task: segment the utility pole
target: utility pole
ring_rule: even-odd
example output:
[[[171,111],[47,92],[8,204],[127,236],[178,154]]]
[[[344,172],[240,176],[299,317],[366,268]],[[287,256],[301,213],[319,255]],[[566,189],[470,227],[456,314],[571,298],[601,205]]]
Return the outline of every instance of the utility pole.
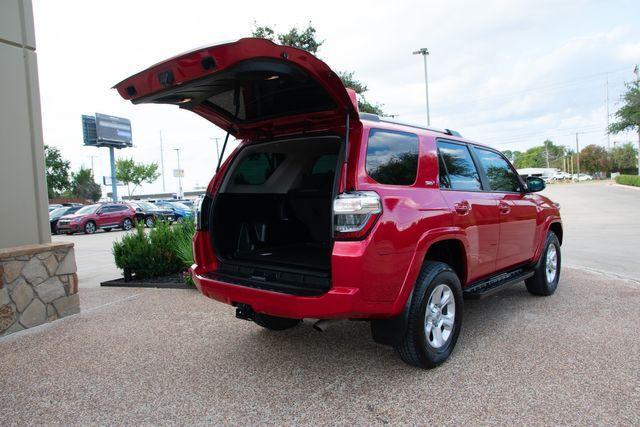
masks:
[[[549,161],[549,157],[548,146],[545,142],[546,161],[546,167],[549,168],[550,166]]]
[[[95,177],[94,170],[94,158],[98,157],[94,155],[90,155],[92,156],[89,156],[91,160],[91,175],[94,180],[95,180],[94,175]]]
[[[576,146],[577,164],[577,179],[579,182],[580,166],[580,161],[579,142],[578,137],[579,133],[577,131],[576,134]]]
[[[182,172],[180,166],[180,157],[179,153],[181,149],[177,148],[173,150],[176,151],[177,155],[178,173],[178,198],[181,199],[183,198],[183,194],[182,187],[181,178]]]
[[[606,116],[607,132],[607,145],[609,152],[611,149],[610,135],[609,128],[610,113],[609,110],[609,88],[608,77],[608,73],[606,73],[606,110],[607,118]]]
[[[164,160],[163,162],[163,144],[162,133],[163,132],[159,131],[160,141],[160,148],[161,166],[162,186],[163,193],[165,193],[166,192],[165,181]]]
[[[423,56],[424,64],[425,83],[426,105],[427,121],[427,125],[430,126],[430,120],[429,99],[428,82],[427,61],[427,57],[429,54],[428,48],[422,48],[413,52],[414,56],[418,54]]]
[[[219,159],[220,155],[219,151],[219,147],[218,142],[220,138],[216,137],[210,137],[210,139],[214,140],[215,144],[217,157],[216,158],[216,162]]]

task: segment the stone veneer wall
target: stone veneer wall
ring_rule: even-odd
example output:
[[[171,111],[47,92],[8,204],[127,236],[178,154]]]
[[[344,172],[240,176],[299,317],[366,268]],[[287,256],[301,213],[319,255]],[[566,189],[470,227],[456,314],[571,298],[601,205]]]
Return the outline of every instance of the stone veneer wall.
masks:
[[[79,312],[78,281],[73,243],[58,243],[37,244],[0,249],[0,336],[8,334]]]

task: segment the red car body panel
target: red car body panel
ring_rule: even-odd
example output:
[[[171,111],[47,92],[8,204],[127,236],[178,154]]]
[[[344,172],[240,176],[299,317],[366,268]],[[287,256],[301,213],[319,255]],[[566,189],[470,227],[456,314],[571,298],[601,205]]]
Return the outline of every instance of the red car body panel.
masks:
[[[441,189],[439,185],[437,140],[442,139],[470,144],[474,143],[449,133],[380,121],[361,120],[355,108],[355,94],[347,90],[326,64],[306,52],[257,39],[243,39],[238,42],[202,49],[165,61],[127,79],[115,86],[122,96],[135,102],[145,102],[145,98],[168,89],[159,82],[159,74],[171,69],[174,76],[173,88],[227,69],[240,62],[263,57],[283,61],[291,61],[304,70],[330,94],[336,105],[336,109],[245,123],[230,119],[205,106],[183,105],[244,141],[229,157],[207,187],[207,192],[213,199],[227,169],[244,146],[284,135],[345,134],[348,114],[349,122],[347,160],[341,167],[338,191],[375,191],[381,199],[382,211],[369,233],[361,240],[334,240],[331,254],[331,290],[319,296],[306,297],[237,285],[214,279],[210,274],[217,270],[219,262],[212,247],[208,230],[197,231],[193,241],[195,262],[191,269],[196,286],[206,296],[228,304],[248,304],[255,312],[290,318],[384,318],[397,315],[402,311],[411,293],[429,248],[441,241],[456,241],[464,250],[460,280],[463,287],[515,266],[535,263],[540,256],[548,229],[561,221],[557,206],[543,196],[529,193],[506,193],[458,191]],[[418,175],[412,186],[379,184],[367,174],[365,165],[369,132],[373,128],[412,133],[419,137]],[[213,70],[203,70],[202,61],[213,56],[217,67]]]

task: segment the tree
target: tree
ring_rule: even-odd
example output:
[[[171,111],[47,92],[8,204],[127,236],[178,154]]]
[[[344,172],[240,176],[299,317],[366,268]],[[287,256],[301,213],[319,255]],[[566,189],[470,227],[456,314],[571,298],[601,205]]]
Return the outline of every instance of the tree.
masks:
[[[609,172],[609,159],[607,151],[603,147],[593,144],[589,144],[580,151],[580,163],[581,171],[585,171],[591,174],[598,172]]]
[[[276,40],[283,45],[295,47],[309,52],[315,55],[324,42],[316,40],[316,30],[310,21],[305,29],[299,29],[293,26],[287,33],[276,33],[271,26],[260,26],[254,20],[254,28],[252,32],[252,37],[264,38],[275,42]],[[356,92],[359,111],[369,113],[380,115],[384,114],[382,108],[384,104],[372,103],[366,100],[364,93],[368,91],[367,86],[362,82],[357,80],[354,76],[354,72],[342,71],[338,71],[337,74],[345,86],[352,89]]]
[[[623,105],[614,115],[617,119],[617,121],[609,125],[609,132],[615,134],[622,132],[635,130],[638,134],[638,147],[640,151],[640,81],[638,81],[626,84],[627,90],[622,96]],[[638,159],[638,172],[640,175],[640,156]]]
[[[612,170],[627,173],[635,172],[637,166],[638,156],[638,151],[634,148],[632,143],[628,142],[618,147],[614,147],[611,151],[610,156],[611,160]]]
[[[158,167],[157,163],[143,164],[145,163],[136,163],[133,158],[128,159],[118,159],[116,162],[116,179],[127,186],[129,198],[142,183],[153,183],[159,176]],[[131,184],[133,184],[133,188],[129,188]]]
[[[545,140],[542,146],[532,147],[523,153],[518,151],[512,152],[514,165],[518,168],[528,168],[533,167],[544,168],[548,167],[561,169],[564,167],[563,160],[567,153],[566,147],[556,145],[550,140]]]
[[[81,167],[78,172],[72,173],[71,184],[71,193],[76,197],[89,200],[95,202],[99,200],[102,194],[101,187],[93,180],[92,170]]]
[[[57,148],[46,145],[44,146],[45,156],[46,176],[48,191],[48,197],[51,198],[57,197],[70,188],[69,176],[70,162],[62,158],[61,152]]]

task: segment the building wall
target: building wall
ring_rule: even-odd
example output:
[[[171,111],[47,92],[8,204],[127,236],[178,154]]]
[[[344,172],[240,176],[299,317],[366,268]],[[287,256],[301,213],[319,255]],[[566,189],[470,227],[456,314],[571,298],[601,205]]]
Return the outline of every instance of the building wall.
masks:
[[[0,76],[0,163],[0,248],[29,244],[50,242],[48,218],[48,205],[45,173],[42,129],[32,5],[30,0],[1,0],[0,8]]]

